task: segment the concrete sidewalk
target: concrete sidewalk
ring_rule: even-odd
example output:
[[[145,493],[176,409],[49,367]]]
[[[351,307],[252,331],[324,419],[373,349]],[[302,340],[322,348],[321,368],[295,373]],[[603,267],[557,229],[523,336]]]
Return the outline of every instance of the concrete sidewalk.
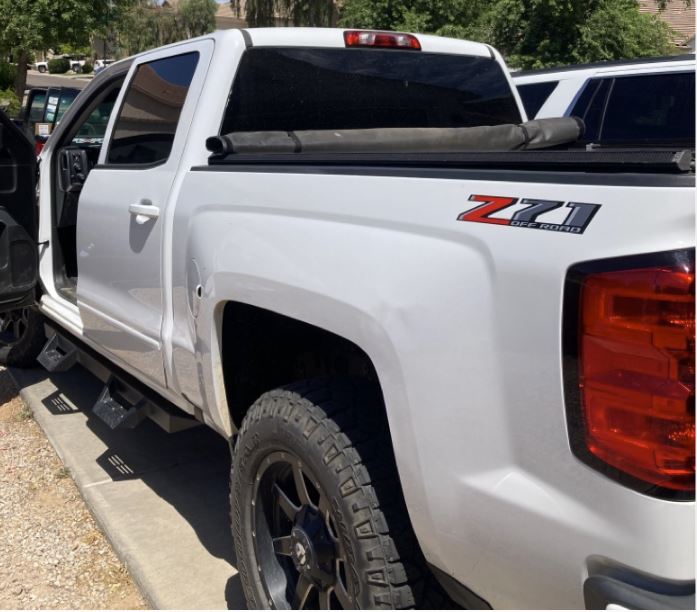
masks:
[[[158,609],[245,609],[245,602],[236,569],[228,516],[229,452],[225,441],[206,427],[168,435],[148,419],[134,430],[112,431],[90,412],[101,388],[100,382],[77,365],[70,372],[50,375],[42,370],[11,370],[23,399],[72,475],[89,508],[150,604]]]

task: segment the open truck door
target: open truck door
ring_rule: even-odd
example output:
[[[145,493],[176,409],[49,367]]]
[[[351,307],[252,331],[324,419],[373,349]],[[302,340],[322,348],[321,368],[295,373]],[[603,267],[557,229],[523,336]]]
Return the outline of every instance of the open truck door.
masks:
[[[37,235],[38,231],[35,183],[37,163],[33,144],[13,123],[4,112],[0,112],[0,314],[30,305],[35,302],[38,271]]]

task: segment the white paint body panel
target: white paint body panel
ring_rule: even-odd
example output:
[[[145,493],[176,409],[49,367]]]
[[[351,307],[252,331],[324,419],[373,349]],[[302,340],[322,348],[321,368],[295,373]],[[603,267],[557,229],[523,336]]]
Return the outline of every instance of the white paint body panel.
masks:
[[[203,385],[199,390],[210,410],[215,410],[215,355],[205,358],[218,304],[232,298],[321,326],[362,346],[375,364],[386,400],[397,460],[413,524],[430,561],[445,569],[497,607],[583,608],[582,587],[587,556],[601,555],[660,576],[686,580],[694,576],[694,506],[652,499],[628,490],[586,467],[571,454],[566,430],[560,349],[563,281],[568,267],[583,260],[665,250],[693,244],[694,207],[692,189],[672,190],[669,202],[663,189],[403,178],[221,172],[191,172],[184,181],[175,219],[174,270],[183,271],[186,260],[197,259],[205,294],[194,328],[199,350],[187,356],[184,343],[174,336],[175,379],[186,385],[190,369],[203,366]],[[548,199],[569,199],[603,205],[583,236],[454,221],[473,192]],[[187,308],[185,278],[174,273],[174,321],[184,321]],[[662,221],[654,214],[660,201]]]
[[[183,107],[171,152],[166,162],[154,167],[136,168],[120,166],[106,166],[107,147],[102,147],[98,166],[91,171],[80,195],[77,229],[79,280],[77,294],[84,335],[112,354],[133,364],[141,373],[141,377],[160,388],[166,387],[161,339],[163,307],[162,259],[163,255],[163,225],[161,217],[140,219],[130,209],[148,201],[163,217],[170,206],[169,197],[179,169],[188,131],[204,81],[214,46],[211,40],[185,44],[185,51],[199,53],[196,70]],[[140,65],[176,54],[171,48],[142,54],[133,64],[115,106],[121,109],[128,85]],[[104,142],[109,141],[118,114],[113,112]]]
[[[73,326],[122,366],[128,355],[99,342],[97,322],[85,323],[94,308],[129,329],[129,347],[136,331],[159,343],[167,396],[189,410],[198,405],[210,425],[225,434],[232,431],[224,393],[220,355],[220,313],[225,302],[236,300],[317,325],[354,342],[366,352],[375,366],[385,398],[396,457],[410,516],[427,558],[498,608],[583,608],[582,586],[589,556],[603,556],[645,572],[671,579],[694,579],[694,504],[662,501],[629,490],[585,466],[571,454],[567,435],[562,381],[561,326],[564,279],[569,266],[587,260],[694,247],[694,189],[510,181],[503,172],[500,180],[192,170],[206,164],[205,138],[217,132],[245,40],[238,31],[228,31],[158,51],[182,53],[202,41],[211,41],[210,66],[189,96],[198,102],[185,112],[188,130],[178,134],[169,190],[157,221],[161,234],[161,331],[155,335],[156,321],[134,320],[133,295],[113,294],[122,279],[126,293],[142,281],[120,276],[116,262],[90,254],[87,285],[79,284],[80,312],[63,305],[53,286],[49,244],[40,268],[47,293],[42,308],[49,317],[73,318]],[[457,215],[474,206],[467,198],[474,193],[602,204],[583,236],[456,221]],[[85,192],[91,212],[78,236],[78,248],[111,253],[127,240],[128,201],[115,202],[105,171],[91,174]],[[341,46],[340,31],[251,30],[254,45]],[[425,49],[489,53],[485,46],[420,37]],[[131,365],[127,369],[158,389],[163,385]],[[50,220],[42,209],[41,236],[50,236]],[[124,171],[123,183],[135,181],[137,171]],[[106,205],[111,224],[96,209]],[[200,301],[193,295],[197,284],[203,288]]]

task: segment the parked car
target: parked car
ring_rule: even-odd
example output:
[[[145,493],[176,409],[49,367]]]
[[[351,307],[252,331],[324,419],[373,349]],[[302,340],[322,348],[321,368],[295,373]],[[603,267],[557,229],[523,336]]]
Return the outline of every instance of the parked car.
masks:
[[[70,62],[71,70],[76,73],[80,73],[82,66],[84,66],[87,60],[84,55],[69,55],[68,58]]]
[[[94,63],[94,71],[95,75],[97,74],[113,63],[114,63],[115,59],[97,59]]]
[[[33,88],[28,91],[20,114],[14,121],[24,132],[28,139],[34,143],[37,155],[40,153],[46,141],[67,110],[79,93],[79,89],[67,87],[52,87],[50,88]]]
[[[22,106],[18,116],[14,118],[14,123],[26,132],[31,141],[33,139],[35,123],[42,120],[45,106],[47,90],[46,88],[32,88],[26,91]]]
[[[76,73],[80,73],[82,67],[86,62],[85,56],[79,55],[67,55],[58,55],[53,59],[62,58],[67,58],[70,63],[70,70]],[[48,72],[48,61],[37,61],[34,65],[35,69],[42,74]]]
[[[469,608],[694,608],[695,443],[694,382],[695,178],[690,149],[573,149],[583,123],[569,117],[528,122],[501,55],[488,45],[424,35],[357,30],[271,28],[220,31],[118,61],[95,77],[63,117],[41,154],[39,207],[34,206],[34,153],[9,125],[2,140],[16,180],[1,197],[0,220],[7,228],[0,239],[0,356],[7,365],[32,366],[37,358],[52,373],[81,364],[105,381],[93,411],[112,428],[126,429],[149,417],[170,430],[203,422],[224,437],[231,447],[231,525],[241,585],[250,608],[446,608],[456,604]]]
[[[536,71],[525,71],[514,74],[514,82],[520,94],[529,117],[576,116],[582,118],[586,125],[585,143],[624,145],[669,145],[694,146],[695,136],[695,54],[674,57],[570,66],[562,68]]]

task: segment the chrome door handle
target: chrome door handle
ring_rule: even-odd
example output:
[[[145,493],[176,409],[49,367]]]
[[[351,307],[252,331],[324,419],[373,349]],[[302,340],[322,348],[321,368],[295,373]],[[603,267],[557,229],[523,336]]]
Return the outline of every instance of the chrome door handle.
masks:
[[[153,205],[147,199],[140,202],[129,205],[129,213],[136,216],[135,221],[139,224],[144,224],[150,219],[155,219],[159,217],[160,211],[158,207]]]

